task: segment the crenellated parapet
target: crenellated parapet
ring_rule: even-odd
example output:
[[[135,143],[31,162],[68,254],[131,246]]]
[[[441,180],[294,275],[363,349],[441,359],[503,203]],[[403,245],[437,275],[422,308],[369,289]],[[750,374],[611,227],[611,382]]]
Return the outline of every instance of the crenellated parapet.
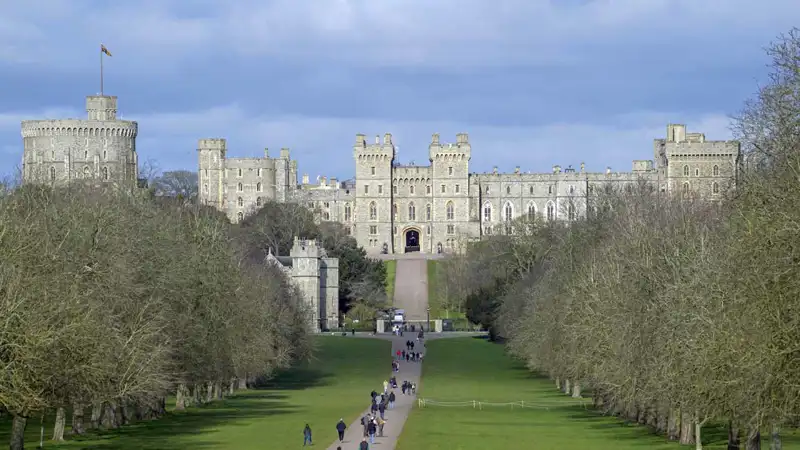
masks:
[[[91,121],[75,119],[62,119],[58,120],[32,120],[22,121],[21,128],[22,138],[37,137],[121,137],[135,138],[138,134],[138,123],[134,121],[126,121],[118,120],[113,122],[103,121]]]

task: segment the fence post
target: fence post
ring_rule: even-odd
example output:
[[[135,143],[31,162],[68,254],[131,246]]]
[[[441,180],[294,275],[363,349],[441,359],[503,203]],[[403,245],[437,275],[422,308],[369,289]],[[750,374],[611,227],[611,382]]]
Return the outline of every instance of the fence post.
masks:
[[[524,409],[524,400],[522,400],[521,403],[522,408]]]
[[[482,410],[482,406],[481,402],[478,402],[478,409],[481,410]]]

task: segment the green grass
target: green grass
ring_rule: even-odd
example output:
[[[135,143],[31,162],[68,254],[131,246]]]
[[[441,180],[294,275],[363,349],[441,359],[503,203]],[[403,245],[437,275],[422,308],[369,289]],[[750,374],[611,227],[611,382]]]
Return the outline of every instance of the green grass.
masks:
[[[390,304],[393,304],[396,279],[396,260],[388,260],[384,262],[386,270],[386,290],[387,298]]]
[[[482,450],[486,449],[579,450],[677,450],[695,447],[683,447],[660,436],[653,435],[645,426],[627,425],[615,418],[600,415],[589,407],[557,391],[550,380],[534,376],[520,363],[505,355],[502,346],[474,338],[455,338],[430,341],[427,347],[419,398],[443,401],[470,401],[475,400],[498,403],[520,401],[530,404],[548,405],[548,409],[516,408],[497,406],[474,410],[472,406],[462,407],[430,406],[413,409],[398,444],[397,450]],[[703,448],[711,450],[725,449],[727,436],[724,430],[704,430],[704,442],[712,441]],[[799,450],[800,443],[795,436],[785,436],[783,450]],[[770,448],[766,438],[761,448]]]
[[[342,417],[349,424],[364,410],[370,387],[378,387],[386,375],[391,343],[386,341],[335,336],[319,336],[318,351],[314,360],[282,373],[273,380],[268,388],[244,391],[230,398],[181,412],[172,412],[158,420],[125,426],[118,430],[96,434],[59,444],[45,442],[46,449],[103,449],[136,450],[221,449],[285,449],[302,447],[302,429],[307,422],[312,428],[316,447],[327,448],[336,438],[335,423]],[[39,440],[39,419],[30,420],[26,435],[26,447],[35,449]],[[2,419],[0,423],[0,443],[9,443],[10,420]],[[45,439],[52,437],[52,419],[45,422]]]
[[[452,319],[458,322],[464,322],[457,325],[461,328],[467,328],[468,324],[464,313],[456,311],[448,311],[443,308],[439,295],[438,275],[437,272],[439,265],[439,261],[435,260],[427,260],[427,267],[428,293],[428,301],[431,312],[430,314],[432,319]]]

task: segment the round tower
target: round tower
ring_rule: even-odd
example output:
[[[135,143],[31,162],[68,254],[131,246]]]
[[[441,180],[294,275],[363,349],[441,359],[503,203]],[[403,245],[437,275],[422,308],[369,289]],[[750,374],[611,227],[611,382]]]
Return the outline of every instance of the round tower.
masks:
[[[66,183],[74,180],[92,179],[104,182],[128,182],[135,183],[138,177],[138,159],[135,142],[138,132],[138,122],[117,119],[117,96],[87,96],[86,102],[87,119],[57,119],[21,121],[21,131],[24,149],[22,165],[23,183]]]

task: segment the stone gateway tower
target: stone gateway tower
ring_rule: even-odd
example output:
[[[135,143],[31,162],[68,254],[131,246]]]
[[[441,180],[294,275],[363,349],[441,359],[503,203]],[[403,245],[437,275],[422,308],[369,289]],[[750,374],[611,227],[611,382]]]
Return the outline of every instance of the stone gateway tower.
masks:
[[[135,183],[138,177],[138,158],[136,150],[136,139],[138,132],[138,122],[117,119],[117,96],[87,96],[86,103],[87,119],[63,119],[22,121],[21,128],[23,143],[22,174],[24,183],[66,183],[76,180],[88,179],[119,183],[127,182]]]

